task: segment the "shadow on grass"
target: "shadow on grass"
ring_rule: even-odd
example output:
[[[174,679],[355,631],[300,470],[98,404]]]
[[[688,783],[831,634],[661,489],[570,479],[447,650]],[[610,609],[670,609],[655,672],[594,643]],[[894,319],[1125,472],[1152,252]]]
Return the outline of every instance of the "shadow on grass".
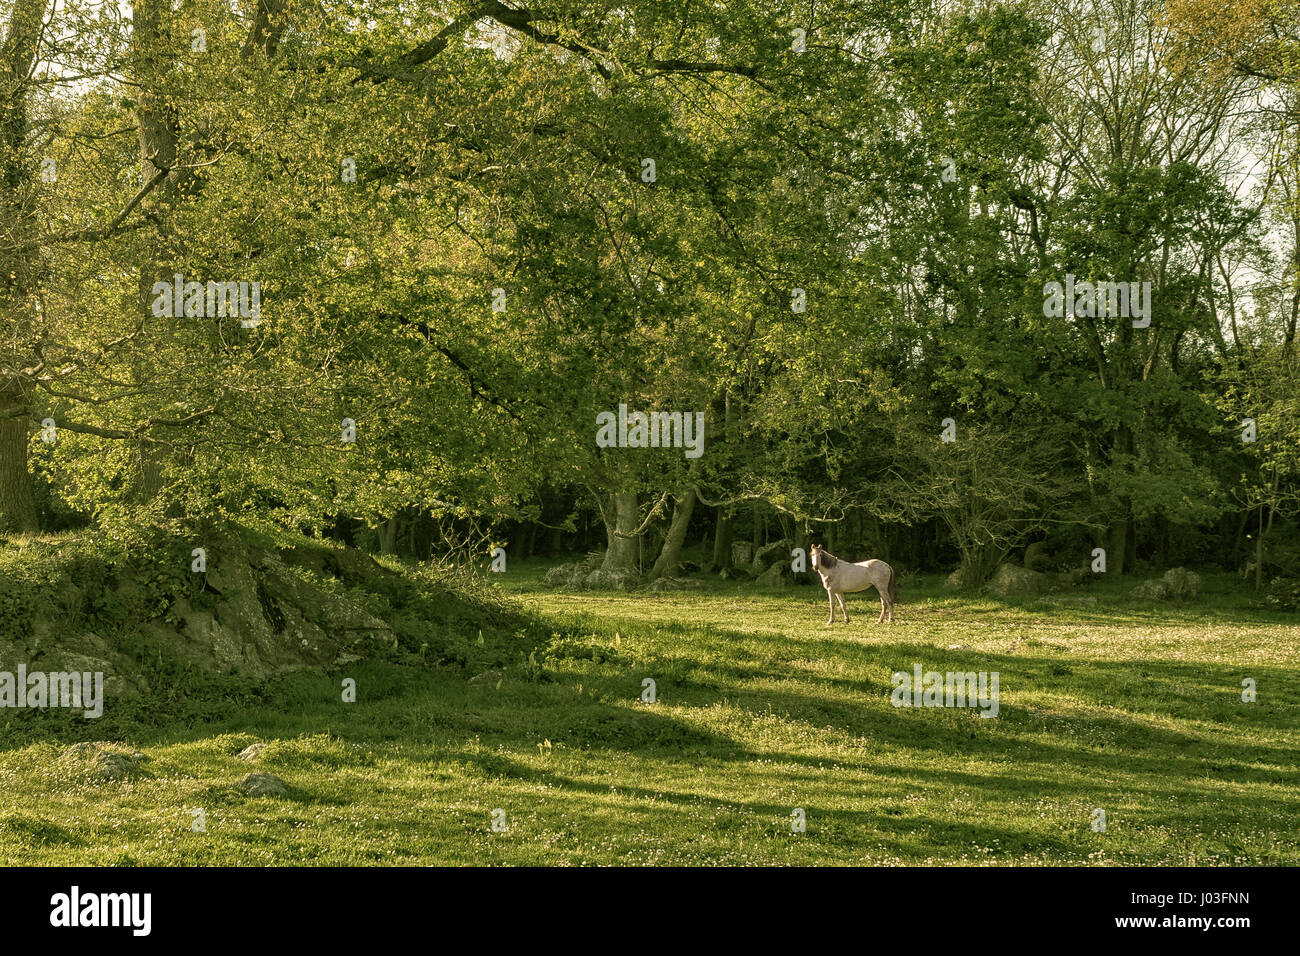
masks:
[[[1203,800],[1222,783],[1290,785],[1298,752],[1260,732],[1288,730],[1300,723],[1295,704],[1240,704],[1240,679],[1245,672],[1283,700],[1300,698],[1300,679],[1284,669],[1166,661],[1104,661],[945,649],[880,628],[861,641],[830,629],[796,639],[693,623],[659,623],[621,649],[613,645],[614,618],[571,626],[520,616],[486,642],[470,668],[362,661],[343,671],[304,671],[255,685],[232,699],[218,680],[177,719],[141,720],[151,701],[140,699],[135,717],[65,723],[77,733],[61,739],[125,739],[137,746],[203,742],[223,733],[275,740],[323,733],[363,748],[396,742],[433,766],[449,762],[473,780],[519,780],[597,801],[608,797],[610,784],[539,766],[519,758],[545,740],[593,757],[593,768],[625,754],[681,765],[701,759],[735,765],[758,761],[795,768],[818,781],[824,792],[807,812],[824,833],[864,828],[889,839],[901,855],[926,854],[943,842],[1047,852],[1078,852],[1079,839],[941,819],[891,805],[892,795],[952,787],[991,802],[1040,797],[1112,807],[1134,795],[1174,806],[1168,818],[1231,829],[1242,815],[1263,818],[1278,811],[1278,797],[1237,792],[1232,803]],[[892,671],[910,672],[917,662],[927,671],[999,671],[1002,699],[997,720],[983,720],[970,710],[896,708],[889,704]],[[795,721],[837,738],[834,761],[846,774],[829,771],[830,757],[795,752],[789,745],[753,746],[713,726],[746,714]],[[745,814],[770,815],[777,833],[792,808],[767,800],[727,800],[680,785],[666,789],[622,779],[616,789],[638,800],[695,808],[703,803]],[[294,768],[340,768],[375,762],[293,752],[264,767],[291,780]],[[879,811],[851,810],[863,779],[881,781]],[[347,798],[290,789],[291,802],[347,805]],[[215,783],[209,792],[216,802],[254,801],[232,786]],[[468,684],[474,667],[500,666],[501,683]],[[643,675],[658,681],[658,705],[636,703]],[[823,660],[867,672],[857,679],[817,669]],[[341,678],[357,680],[357,704],[341,703]],[[227,754],[232,782],[250,768]],[[982,762],[988,771],[952,767],[952,760]]]

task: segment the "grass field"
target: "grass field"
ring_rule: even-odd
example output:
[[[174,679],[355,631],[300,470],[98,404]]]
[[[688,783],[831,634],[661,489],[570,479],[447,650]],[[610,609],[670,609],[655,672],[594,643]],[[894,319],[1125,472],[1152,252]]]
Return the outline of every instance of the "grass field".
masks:
[[[161,727],[124,742],[148,755],[125,780],[95,782],[59,756],[63,745],[45,742],[0,747],[0,862],[7,864],[321,864],[842,864],[1219,865],[1300,863],[1300,630],[1294,616],[1251,610],[1233,578],[1210,578],[1201,603],[1159,607],[1123,598],[1130,585],[1094,586],[1076,596],[1008,602],[952,596],[934,578],[907,582],[895,626],[875,626],[876,603],[850,598],[851,624],[826,628],[824,593],[807,587],[768,593],[740,584],[665,594],[548,593],[541,585],[542,566],[514,563],[504,586],[553,636],[513,650],[514,663],[472,685],[459,668],[429,669],[388,663],[354,667],[359,700],[340,702],[339,675],[305,671],[278,682],[257,707],[241,704],[222,719]],[[995,720],[974,710],[893,707],[890,675],[919,664],[926,670],[998,671],[1001,707]],[[276,774],[290,786],[288,797],[246,797],[235,784],[249,770]],[[256,741],[270,744],[255,765],[234,756]],[[639,700],[646,677],[657,682],[657,703]],[[1256,681],[1258,701],[1242,702],[1244,678]],[[806,833],[791,832],[795,808],[806,813]],[[505,832],[491,831],[493,810],[504,810]],[[1091,828],[1098,807],[1106,812],[1105,833]],[[201,807],[207,832],[190,829]]]

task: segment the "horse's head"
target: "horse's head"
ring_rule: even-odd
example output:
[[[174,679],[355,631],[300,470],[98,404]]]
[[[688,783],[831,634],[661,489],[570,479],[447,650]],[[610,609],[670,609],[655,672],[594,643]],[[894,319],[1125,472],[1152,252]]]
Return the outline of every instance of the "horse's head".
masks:
[[[835,565],[836,561],[833,556],[823,550],[819,544],[812,544],[810,550],[811,562],[814,569],[819,570],[829,569]]]

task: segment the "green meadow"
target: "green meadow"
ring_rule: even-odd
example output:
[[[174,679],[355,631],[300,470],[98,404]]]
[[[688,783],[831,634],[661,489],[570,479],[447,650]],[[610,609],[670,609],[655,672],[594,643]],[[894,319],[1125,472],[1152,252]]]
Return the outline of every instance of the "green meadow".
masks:
[[[1203,600],[1183,606],[1131,601],[1120,584],[1019,602],[954,596],[934,577],[905,581],[895,625],[875,625],[876,602],[850,598],[851,623],[826,627],[824,593],[808,586],[772,592],[724,582],[693,591],[610,593],[549,591],[540,564],[518,563],[499,585],[508,615],[528,625],[489,631],[463,665],[399,659],[358,662],[345,673],[308,669],[249,687],[197,681],[175,712],[102,724],[68,717],[28,732],[14,716],[0,741],[0,863],[45,865],[1295,865],[1300,862],[1300,629],[1293,616],[1251,609],[1234,577],[1209,578]],[[924,670],[999,672],[997,719],[980,718],[976,709],[894,707],[891,673]],[[121,779],[102,780],[64,752],[73,740],[108,740],[139,757]],[[248,772],[273,773],[289,787],[283,796],[249,796],[236,785]],[[341,702],[342,678],[357,680],[357,702]],[[267,744],[254,761],[236,757],[255,742]],[[644,679],[655,681],[656,701],[641,700]],[[1246,678],[1255,681],[1256,701],[1241,699]]]

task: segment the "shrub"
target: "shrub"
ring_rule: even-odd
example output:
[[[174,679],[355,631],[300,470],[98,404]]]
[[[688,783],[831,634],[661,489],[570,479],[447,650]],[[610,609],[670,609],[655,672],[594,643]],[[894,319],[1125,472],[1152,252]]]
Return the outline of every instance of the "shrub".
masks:
[[[1300,578],[1292,578],[1274,577],[1270,582],[1261,599],[1261,603],[1264,607],[1275,610],[1292,611],[1300,611]]]

